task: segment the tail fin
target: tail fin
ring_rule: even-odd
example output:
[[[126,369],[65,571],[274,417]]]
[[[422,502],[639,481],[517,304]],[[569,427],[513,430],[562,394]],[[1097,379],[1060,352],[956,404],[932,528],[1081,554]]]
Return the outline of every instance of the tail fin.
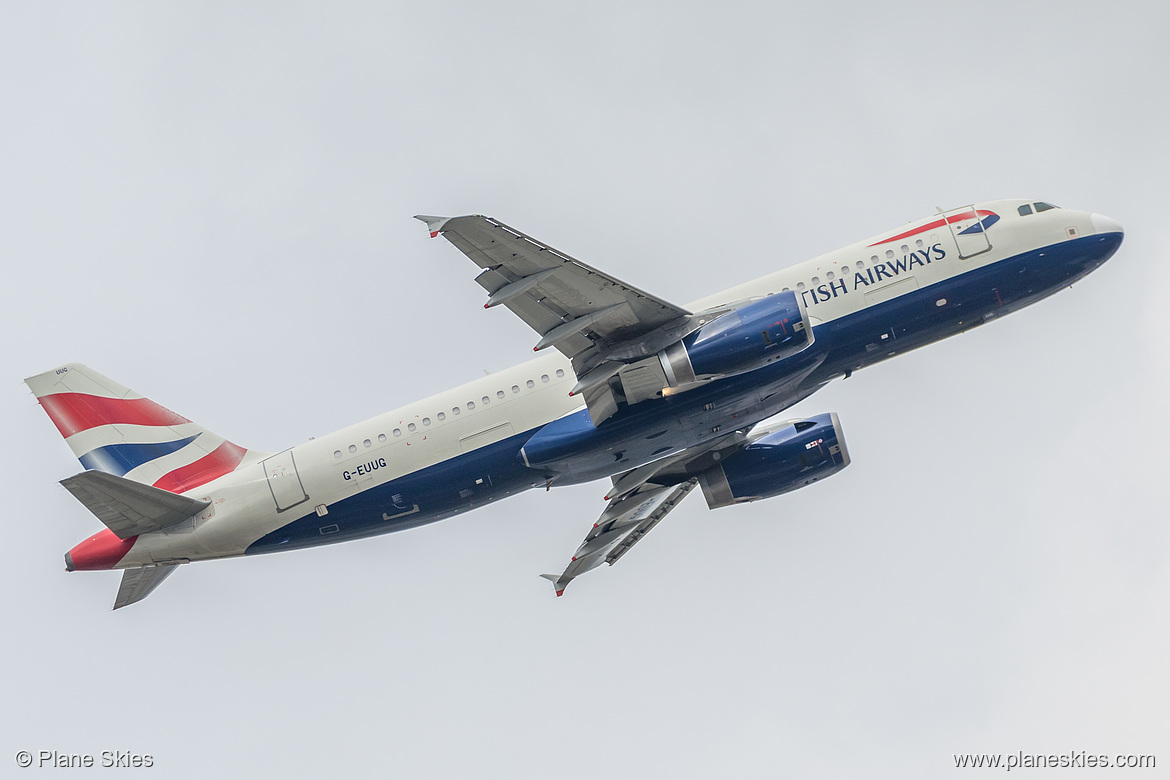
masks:
[[[163,407],[83,365],[69,364],[24,380],[85,468],[100,471],[176,493],[184,493],[232,471],[255,458],[249,458],[249,451]]]

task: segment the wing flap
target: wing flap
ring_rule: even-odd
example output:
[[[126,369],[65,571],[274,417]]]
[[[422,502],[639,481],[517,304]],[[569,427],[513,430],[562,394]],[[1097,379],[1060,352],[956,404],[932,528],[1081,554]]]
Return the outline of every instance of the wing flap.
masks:
[[[696,481],[692,480],[675,487],[639,525],[636,529],[611,550],[605,561],[608,565],[613,565],[664,518],[696,485]]]
[[[615,394],[607,381],[585,389],[583,396],[587,406],[592,423],[595,427],[618,411],[618,404]]]
[[[628,402],[632,404],[661,397],[668,381],[660,361],[655,357],[634,364],[620,373],[621,380],[624,394]]]
[[[62,485],[103,523],[120,538],[124,540],[134,536],[163,529],[201,512],[209,506],[210,502],[196,500],[100,471],[86,471],[61,481]]]

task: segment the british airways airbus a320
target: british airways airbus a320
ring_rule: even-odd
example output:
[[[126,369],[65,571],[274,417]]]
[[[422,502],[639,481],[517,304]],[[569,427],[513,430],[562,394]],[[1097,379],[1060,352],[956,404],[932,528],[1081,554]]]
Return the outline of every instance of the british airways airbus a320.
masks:
[[[775,417],[834,379],[1025,307],[1083,278],[1115,254],[1123,239],[1122,226],[1107,217],[1033,201],[1003,199],[943,212],[680,307],[633,287],[485,216],[421,217],[434,237],[441,235],[482,269],[475,280],[489,293],[485,307],[506,306],[536,331],[538,358],[273,455],[239,446],[80,364],[68,364],[25,380],[86,470],[61,483],[106,526],[64,555],[67,571],[124,569],[115,609],[146,597],[182,563],[311,547],[396,531],[440,520],[528,489],[606,479],[607,505],[562,573],[547,575],[559,596],[572,579],[604,562],[614,564],[699,484],[710,509],[776,496],[835,474],[850,463],[839,419],[833,412],[783,421]]]

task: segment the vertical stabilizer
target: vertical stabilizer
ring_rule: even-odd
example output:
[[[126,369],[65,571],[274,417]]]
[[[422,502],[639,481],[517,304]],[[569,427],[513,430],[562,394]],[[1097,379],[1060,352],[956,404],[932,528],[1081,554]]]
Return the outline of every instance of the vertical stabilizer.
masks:
[[[99,471],[176,493],[189,491],[234,470],[244,463],[256,460],[256,455],[81,364],[69,364],[24,380],[85,469]]]

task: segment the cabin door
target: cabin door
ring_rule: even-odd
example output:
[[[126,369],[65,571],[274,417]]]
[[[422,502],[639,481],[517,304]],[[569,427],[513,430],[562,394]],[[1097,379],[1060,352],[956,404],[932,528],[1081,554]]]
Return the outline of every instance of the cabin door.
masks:
[[[262,464],[265,470],[267,481],[279,513],[308,500],[308,496],[305,491],[296,468],[294,456],[291,449],[268,458]]]
[[[990,226],[990,222],[999,219],[993,215],[980,216],[975,209],[972,205],[945,212],[944,217],[957,246],[960,259],[966,259],[987,252],[992,248],[985,228]]]

